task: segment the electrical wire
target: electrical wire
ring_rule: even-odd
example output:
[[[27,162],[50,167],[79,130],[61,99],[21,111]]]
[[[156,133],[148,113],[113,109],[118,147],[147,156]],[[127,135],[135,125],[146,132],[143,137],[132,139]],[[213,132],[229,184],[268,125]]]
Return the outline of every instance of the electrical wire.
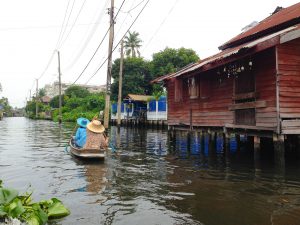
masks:
[[[63,45],[68,38],[74,27],[79,17],[84,6],[86,2],[86,0],[84,0],[76,17],[75,20],[74,20],[72,25],[71,28],[70,28],[68,33],[65,38],[61,43],[59,47],[59,49],[62,48]]]
[[[53,52],[45,68],[41,74],[38,78],[38,80],[42,78],[45,74],[49,67],[52,61],[56,51],[53,51]]]
[[[63,38],[63,37],[67,29],[70,18],[73,11],[74,6],[75,2],[75,0],[73,0],[73,4],[72,4],[70,12],[66,23],[65,28],[61,36],[60,42],[64,39]],[[61,43],[59,43],[59,44],[56,49],[59,49],[61,47]]]
[[[117,37],[126,20],[128,16],[130,13],[127,13],[126,16],[122,22],[116,34],[116,38]],[[130,8],[131,8],[128,12],[132,10],[132,8],[136,0],[134,0],[132,3]],[[143,1],[145,0],[141,0]],[[136,9],[136,6],[135,7]]]
[[[167,18],[168,18],[175,7],[179,0],[175,0],[174,4],[173,5],[166,16],[160,24],[152,36],[146,44],[145,46],[144,44],[144,47],[142,51],[146,51],[145,50],[152,41],[153,39],[157,34],[165,22],[166,22]]]
[[[91,62],[98,51],[100,47],[105,39],[108,33],[109,32],[112,25],[112,23],[111,23],[103,38],[100,43],[97,47],[94,53],[82,71],[73,83],[74,85],[83,74]],[[123,5],[126,0],[123,0],[123,1],[117,13],[112,22],[114,23],[114,22],[118,15]]]
[[[102,13],[100,13],[96,20],[96,23],[94,23],[94,25],[92,29],[89,33],[86,39],[85,40],[84,44],[82,45],[80,49],[77,53],[75,57],[74,57],[72,62],[64,69],[66,71],[73,67],[73,66],[78,60],[82,55],[82,54],[86,48],[90,41],[93,36],[94,35],[97,28],[97,24],[100,24],[100,22],[103,18],[105,10],[106,7],[109,1],[110,0],[106,0],[105,4],[104,4],[102,9],[101,10]],[[84,39],[85,38],[81,39],[84,40]],[[73,55],[75,55],[74,53]]]
[[[57,49],[61,36],[63,29],[65,21],[69,6],[70,2],[70,0],[69,0],[67,6],[67,8],[66,8],[64,17],[62,25],[60,31],[56,45],[56,49]]]
[[[147,0],[147,1],[139,13],[134,20],[125,33],[119,41],[116,46],[115,46],[110,54],[112,54],[121,42],[126,35],[127,33],[131,28],[137,20],[149,2],[151,0]],[[87,84],[97,73],[102,67],[106,61],[107,61],[110,55],[105,59],[105,60],[100,66],[93,74],[88,80],[85,84]]]

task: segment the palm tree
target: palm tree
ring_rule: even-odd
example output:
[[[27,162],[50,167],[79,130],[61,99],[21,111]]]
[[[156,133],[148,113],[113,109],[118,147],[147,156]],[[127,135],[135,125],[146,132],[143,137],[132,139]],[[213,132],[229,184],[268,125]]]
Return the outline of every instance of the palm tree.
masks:
[[[126,50],[126,56],[129,57],[136,57],[136,53],[140,58],[140,53],[138,49],[141,47],[141,43],[142,41],[139,37],[139,33],[134,31],[132,33],[129,31],[127,36],[125,37],[124,46]]]

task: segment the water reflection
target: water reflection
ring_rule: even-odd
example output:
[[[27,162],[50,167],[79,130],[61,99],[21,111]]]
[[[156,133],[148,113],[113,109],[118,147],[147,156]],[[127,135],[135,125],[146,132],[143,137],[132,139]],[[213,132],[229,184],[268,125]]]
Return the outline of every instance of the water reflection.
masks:
[[[144,130],[133,128],[122,128],[111,127],[109,131],[112,144],[117,153],[110,152],[103,163],[84,163],[65,153],[64,148],[71,134],[74,124],[59,125],[48,121],[34,121],[22,118],[5,118],[0,124],[0,167],[1,171],[0,178],[9,185],[24,191],[31,185],[34,190],[34,199],[39,200],[55,196],[62,199],[72,212],[70,216],[54,222],[53,224],[197,224],[217,225],[222,224],[268,225],[273,224],[300,224],[300,195],[299,160],[288,161],[285,166],[274,164],[274,152],[270,143],[263,141],[261,152],[255,152],[248,144],[248,137],[242,136],[239,141],[233,135],[227,144],[222,134],[194,133],[188,135],[183,132],[177,132],[175,137],[170,139],[166,131],[152,130]]]

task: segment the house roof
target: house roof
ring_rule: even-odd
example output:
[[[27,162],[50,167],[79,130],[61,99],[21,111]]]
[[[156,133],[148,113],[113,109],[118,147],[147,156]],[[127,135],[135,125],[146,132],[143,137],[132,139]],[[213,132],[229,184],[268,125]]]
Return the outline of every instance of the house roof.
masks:
[[[300,2],[298,3],[293,5],[287,8],[285,8],[273,13],[272,15],[266,18],[253,27],[246,31],[238,35],[225,43],[219,47],[220,50],[224,50],[241,44],[270,34],[299,23],[300,21]]]
[[[48,96],[43,96],[41,99],[42,102],[45,103],[49,103],[51,100],[52,99]]]
[[[183,75],[183,74],[187,74],[191,73],[195,71],[206,71],[217,67],[225,64],[231,61],[238,60],[236,59],[244,57],[248,54],[253,54],[271,47],[281,43],[285,43],[286,42],[300,37],[300,25],[292,26],[285,29],[244,44],[242,44],[234,48],[226,49],[219,53],[193,64],[178,71],[174,73],[159,77],[152,81],[152,83],[156,83]]]
[[[136,101],[142,101],[146,102],[147,101],[151,98],[153,97],[149,95],[140,95],[132,94],[128,94],[128,96],[124,99],[130,99]]]

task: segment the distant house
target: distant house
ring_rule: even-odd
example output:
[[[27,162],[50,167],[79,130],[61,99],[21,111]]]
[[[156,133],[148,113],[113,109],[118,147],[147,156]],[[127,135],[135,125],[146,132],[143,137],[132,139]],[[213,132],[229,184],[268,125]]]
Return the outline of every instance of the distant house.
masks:
[[[177,72],[157,78],[152,82],[163,83],[168,92],[168,125],[174,128],[218,128],[222,130],[228,130],[233,129],[237,130],[263,132],[270,135],[300,134],[300,6],[300,2],[287,8],[279,10],[254,26],[220,46],[221,52],[184,68]]]
[[[49,105],[49,104],[51,100],[52,99],[48,96],[44,96],[41,98],[41,102],[47,105]]]
[[[156,120],[166,120],[167,116],[166,109],[166,97],[162,96],[157,102],[153,97],[154,96],[146,95],[142,95],[128,94],[123,100],[122,104],[121,105],[121,119],[133,119]],[[113,120],[117,119],[117,103],[113,103],[115,104],[112,104],[112,113],[111,117]]]

